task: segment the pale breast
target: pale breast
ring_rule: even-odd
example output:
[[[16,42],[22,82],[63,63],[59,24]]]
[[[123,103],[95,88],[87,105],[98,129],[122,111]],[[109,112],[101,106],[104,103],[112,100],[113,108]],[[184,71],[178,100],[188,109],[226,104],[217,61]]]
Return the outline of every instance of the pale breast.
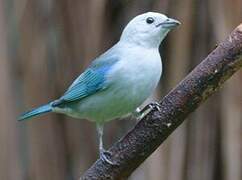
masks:
[[[154,49],[143,49],[145,50],[140,50],[138,54],[134,55],[135,51],[131,51],[130,54],[126,54],[126,59],[120,61],[120,64],[117,65],[116,76],[112,76],[112,79],[115,84],[116,89],[117,93],[120,97],[121,101],[123,101],[123,105],[126,102],[130,104],[130,108],[133,110],[142,104],[154,91],[158,84],[161,75],[162,69],[161,59],[158,50]]]

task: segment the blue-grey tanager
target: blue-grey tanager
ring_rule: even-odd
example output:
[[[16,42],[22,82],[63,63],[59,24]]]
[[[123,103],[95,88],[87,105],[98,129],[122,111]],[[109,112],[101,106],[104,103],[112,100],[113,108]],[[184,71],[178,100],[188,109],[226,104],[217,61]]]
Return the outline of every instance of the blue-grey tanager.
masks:
[[[137,16],[129,22],[123,31],[119,42],[103,54],[94,60],[88,68],[75,80],[62,97],[38,108],[32,110],[21,115],[19,120],[27,119],[40,114],[51,112],[62,113],[80,119],[87,119],[96,123],[99,137],[99,147],[101,159],[111,163],[107,156],[107,152],[104,151],[102,139],[104,123],[116,118],[125,116],[135,111],[154,91],[159,81],[162,71],[161,59],[158,48],[160,44],[170,30],[180,24],[179,21],[169,18],[162,14],[153,12],[149,12]]]

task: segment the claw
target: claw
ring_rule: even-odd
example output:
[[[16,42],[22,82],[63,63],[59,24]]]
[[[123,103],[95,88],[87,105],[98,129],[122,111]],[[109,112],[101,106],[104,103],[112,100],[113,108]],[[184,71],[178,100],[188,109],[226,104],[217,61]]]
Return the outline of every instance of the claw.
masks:
[[[161,111],[161,105],[157,102],[151,102],[151,103],[147,105],[142,109],[141,109],[138,107],[133,114],[136,119],[139,120],[143,118],[148,112],[149,111],[153,110],[154,109],[159,110],[157,111]]]
[[[115,165],[115,163],[113,163],[110,159],[111,153],[108,151],[102,150],[100,153],[100,159],[105,162],[106,162],[111,165]]]
[[[119,164],[115,162],[113,162],[110,158],[111,156],[111,152],[107,151],[106,151],[103,149],[100,153],[100,158],[102,161],[114,166],[117,165]]]
[[[159,111],[161,111],[161,105],[157,102],[153,102],[148,105],[150,108],[151,109],[155,109]]]
[[[151,102],[151,103],[144,107],[141,111],[141,113],[143,113],[148,110],[157,109],[155,110],[161,111],[161,105],[157,102]]]

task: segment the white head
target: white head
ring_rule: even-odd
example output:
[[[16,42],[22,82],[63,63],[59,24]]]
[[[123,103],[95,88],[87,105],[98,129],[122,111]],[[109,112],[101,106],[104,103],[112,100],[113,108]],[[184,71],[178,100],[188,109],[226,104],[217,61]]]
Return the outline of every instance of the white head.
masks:
[[[161,42],[165,37],[169,31],[180,24],[180,22],[174,19],[169,18],[166,16],[162,14],[153,12],[149,12],[137,16],[130,21],[123,31],[123,32],[120,39],[121,42],[125,42],[138,45],[143,46],[147,48],[158,48]]]

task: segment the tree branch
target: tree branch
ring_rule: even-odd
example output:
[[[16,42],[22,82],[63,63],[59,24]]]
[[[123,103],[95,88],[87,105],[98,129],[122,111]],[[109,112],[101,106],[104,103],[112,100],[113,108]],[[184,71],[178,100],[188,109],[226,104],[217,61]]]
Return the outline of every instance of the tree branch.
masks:
[[[162,100],[160,103],[160,111],[156,109],[151,110],[132,130],[119,141],[114,144],[109,150],[111,153],[111,160],[117,163],[117,165],[111,165],[99,159],[84,174],[80,179],[83,180],[117,180],[126,179],[151,153],[155,151],[176,128],[183,122],[185,118],[210,96],[220,88],[223,83],[237,71],[242,67],[242,24],[232,32],[226,40],[219,44],[217,48],[209,54],[207,58],[202,61],[194,70],[167,95]]]

